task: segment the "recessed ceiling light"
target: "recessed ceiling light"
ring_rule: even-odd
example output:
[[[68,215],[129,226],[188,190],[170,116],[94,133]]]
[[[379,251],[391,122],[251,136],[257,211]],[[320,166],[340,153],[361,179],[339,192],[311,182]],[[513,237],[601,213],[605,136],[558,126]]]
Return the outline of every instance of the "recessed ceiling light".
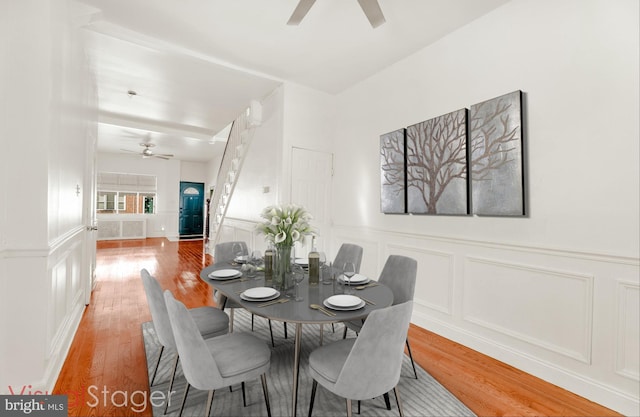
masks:
[[[136,96],[137,94],[137,92],[133,90],[128,90],[127,94],[131,97]]]

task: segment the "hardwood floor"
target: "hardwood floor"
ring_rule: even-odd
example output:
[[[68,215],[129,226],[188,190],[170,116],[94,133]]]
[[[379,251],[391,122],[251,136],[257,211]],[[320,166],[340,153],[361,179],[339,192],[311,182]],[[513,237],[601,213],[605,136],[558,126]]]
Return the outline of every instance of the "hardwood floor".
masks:
[[[98,242],[97,259],[97,286],[85,311],[53,393],[69,395],[69,416],[152,416],[151,411],[145,358],[140,324],[151,319],[139,272],[144,267],[157,278],[164,289],[169,289],[190,308],[205,305],[213,305],[210,287],[199,279],[199,271],[212,262],[212,257],[204,253],[202,241],[169,242],[161,237],[143,240]],[[479,416],[618,416],[615,412],[493,359],[416,326],[412,325],[409,334],[413,355],[417,362]]]

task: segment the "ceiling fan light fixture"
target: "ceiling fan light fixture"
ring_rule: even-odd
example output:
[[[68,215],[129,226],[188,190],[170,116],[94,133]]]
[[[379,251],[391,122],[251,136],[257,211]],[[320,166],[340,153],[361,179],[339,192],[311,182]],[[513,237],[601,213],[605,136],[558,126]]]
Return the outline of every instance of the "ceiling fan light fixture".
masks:
[[[294,26],[299,25],[302,20],[306,15],[315,2],[317,0],[300,0],[294,11],[291,16],[287,22],[287,25],[292,25]]]
[[[386,22],[383,13],[377,0],[357,0],[362,10],[373,28],[376,28]],[[314,4],[316,0],[299,0],[299,1],[291,16],[287,22],[287,25],[299,25]]]

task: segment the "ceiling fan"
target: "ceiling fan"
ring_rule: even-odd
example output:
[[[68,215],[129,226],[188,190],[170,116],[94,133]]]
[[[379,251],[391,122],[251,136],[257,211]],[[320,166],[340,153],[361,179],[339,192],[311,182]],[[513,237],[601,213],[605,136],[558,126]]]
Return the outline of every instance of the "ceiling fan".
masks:
[[[141,152],[128,150],[126,149],[121,149],[122,151],[134,153],[138,154],[142,156],[142,158],[149,158],[153,157],[167,160],[174,156],[173,154],[155,154],[150,148],[154,147],[156,144],[145,142],[147,143],[140,143],[138,144],[144,148]]]
[[[373,28],[375,28],[381,25],[386,21],[379,4],[377,0],[357,0],[359,4],[370,23]],[[286,25],[299,25],[302,20],[306,15],[315,2],[317,0],[300,0],[289,20]]]

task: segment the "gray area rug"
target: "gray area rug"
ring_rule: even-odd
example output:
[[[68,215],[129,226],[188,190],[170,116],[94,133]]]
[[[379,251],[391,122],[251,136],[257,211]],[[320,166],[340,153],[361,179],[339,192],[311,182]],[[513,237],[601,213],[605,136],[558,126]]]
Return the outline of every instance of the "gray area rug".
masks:
[[[415,379],[409,358],[405,354],[399,389],[405,416],[475,416],[472,412],[424,370],[417,366],[418,380]],[[294,324],[288,324],[288,339],[284,339],[284,331],[282,322],[272,322],[276,347],[272,348],[271,367],[267,376],[272,415],[276,417],[291,415],[291,403]],[[211,415],[216,416],[267,416],[260,380],[246,381],[247,407],[243,407],[242,396],[239,384],[231,392],[228,388],[216,390]],[[319,345],[319,325],[304,325],[301,354],[297,416],[307,416],[312,382],[307,370],[308,354]],[[164,409],[163,392],[165,397],[168,389],[172,357],[165,350],[151,394],[154,416],[162,416]],[[313,412],[313,416],[346,416],[345,400],[327,391],[319,385],[316,395]],[[142,324],[148,371],[150,380],[160,349],[152,322]],[[387,410],[383,397],[361,402],[361,416],[399,416],[393,392],[390,392],[391,410]],[[208,393],[191,387],[182,416],[203,416]],[[167,416],[177,416],[186,383],[179,364]],[[234,332],[251,331],[251,316],[245,309],[235,309]],[[253,334],[271,346],[267,319],[256,316]],[[334,334],[329,326],[325,326],[324,344],[342,338],[343,326],[336,323]],[[353,401],[353,411],[356,416],[357,402]],[[349,336],[354,337],[354,333],[349,332]]]

